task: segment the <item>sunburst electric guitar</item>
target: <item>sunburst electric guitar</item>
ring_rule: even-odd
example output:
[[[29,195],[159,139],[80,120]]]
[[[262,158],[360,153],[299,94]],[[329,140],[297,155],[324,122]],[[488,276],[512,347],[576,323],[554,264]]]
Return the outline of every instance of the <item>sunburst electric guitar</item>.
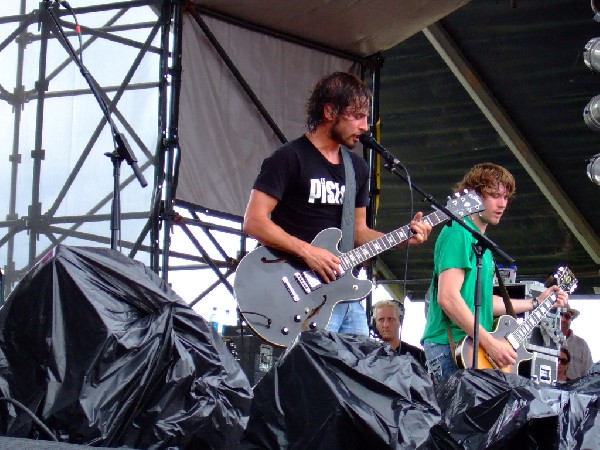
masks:
[[[551,309],[557,297],[554,291],[519,325],[513,317],[506,315],[499,317],[496,322],[494,331],[491,333],[493,337],[504,344],[514,349],[517,354],[517,359],[514,365],[504,367],[500,369],[506,373],[518,374],[518,365],[523,361],[532,359],[533,355],[524,348],[524,342],[528,337],[533,329]],[[473,368],[473,339],[467,335],[457,346],[455,354],[457,365],[461,368]],[[563,291],[571,293],[577,288],[577,280],[568,267],[560,267],[554,276],[557,280],[557,284]],[[477,363],[477,369],[499,369],[497,365],[481,346],[478,346]]]
[[[329,228],[319,233],[312,242],[314,246],[325,248],[341,259],[341,272],[337,279],[327,284],[322,282],[318,275],[306,266],[302,260],[289,254],[264,247],[257,248],[244,257],[237,268],[234,284],[234,293],[242,316],[251,329],[263,340],[275,346],[288,347],[300,332],[310,330],[322,329],[328,324],[334,305],[341,301],[362,300],[372,289],[371,281],[358,279],[351,273],[354,267],[388,249],[410,239],[413,235],[408,224],[406,225],[345,253],[341,253],[337,248],[342,235],[338,228]],[[459,197],[451,198],[446,208],[456,216],[462,217],[484,210],[482,199],[474,192],[468,192]],[[434,226],[449,219],[442,211],[436,211],[420,219]]]

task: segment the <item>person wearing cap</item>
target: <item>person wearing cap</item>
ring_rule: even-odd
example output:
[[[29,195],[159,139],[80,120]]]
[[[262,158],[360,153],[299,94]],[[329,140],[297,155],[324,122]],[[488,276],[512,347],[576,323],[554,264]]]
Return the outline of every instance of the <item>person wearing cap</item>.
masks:
[[[568,305],[561,311],[561,330],[564,336],[563,344],[567,347],[570,354],[570,362],[566,373],[567,379],[573,379],[578,378],[587,374],[593,363],[591,352],[587,342],[582,338],[574,334],[571,325],[572,321],[579,316],[580,312]]]

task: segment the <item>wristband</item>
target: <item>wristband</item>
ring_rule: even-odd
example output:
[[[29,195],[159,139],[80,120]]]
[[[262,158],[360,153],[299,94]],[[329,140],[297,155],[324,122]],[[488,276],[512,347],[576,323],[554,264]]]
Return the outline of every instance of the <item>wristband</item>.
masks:
[[[534,297],[533,299],[532,297],[532,302],[533,310],[537,309],[539,305],[538,299]]]

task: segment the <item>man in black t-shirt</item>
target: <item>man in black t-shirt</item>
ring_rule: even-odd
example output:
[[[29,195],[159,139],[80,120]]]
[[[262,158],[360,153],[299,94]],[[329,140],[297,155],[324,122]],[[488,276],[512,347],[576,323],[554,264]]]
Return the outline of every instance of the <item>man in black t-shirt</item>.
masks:
[[[351,149],[358,143],[360,135],[369,130],[367,121],[372,94],[363,82],[349,73],[336,72],[321,79],[316,85],[307,103],[307,134],[282,146],[263,162],[261,169],[252,189],[244,218],[244,232],[256,239],[266,246],[298,256],[326,283],[333,281],[340,272],[340,258],[327,250],[310,244],[320,231],[330,227],[341,228],[342,207],[346,183],[341,151],[341,145]],[[362,158],[350,152],[356,180],[355,219],[355,244],[361,245],[384,235],[367,227],[366,208],[369,200],[368,183],[368,166]],[[327,329],[331,331],[363,335],[368,335],[367,316],[359,301],[339,302],[334,308]],[[408,242],[413,245],[425,242],[431,230],[431,226],[421,221],[422,213],[418,213],[410,224],[414,234]]]

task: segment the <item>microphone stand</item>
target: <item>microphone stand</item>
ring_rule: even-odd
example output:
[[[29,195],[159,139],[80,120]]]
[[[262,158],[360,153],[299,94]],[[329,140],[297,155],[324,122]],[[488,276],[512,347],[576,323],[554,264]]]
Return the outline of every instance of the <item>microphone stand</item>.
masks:
[[[453,221],[457,223],[470,233],[477,240],[473,245],[476,258],[476,286],[474,304],[473,354],[472,367],[476,369],[478,365],[479,333],[479,321],[481,304],[482,298],[481,281],[480,277],[482,265],[482,259],[486,249],[498,255],[511,264],[514,264],[514,259],[497,246],[494,242],[484,235],[468,226],[463,220],[450,211],[443,205],[430,195],[424,192],[421,188],[410,181],[404,175],[398,171],[399,167],[408,172],[399,159],[384,148],[375,141],[371,143],[361,139],[361,142],[381,155],[388,162],[384,166],[389,171],[403,180],[421,194],[430,203],[440,210]]]
[[[44,8],[47,14],[42,16],[45,25],[49,25],[51,30],[60,37],[59,41],[79,68],[81,73],[98,103],[111,129],[115,146],[115,151],[105,153],[111,160],[113,164],[113,197],[111,211],[111,249],[117,249],[120,236],[121,211],[120,202],[120,165],[123,160],[129,164],[142,187],[146,187],[148,184],[137,164],[137,160],[123,133],[119,132],[111,117],[111,113],[107,104],[101,93],[101,88],[93,78],[77,54],[67,37],[55,14],[59,7],[59,1],[51,5],[51,0],[44,0]],[[62,2],[69,11],[68,3]]]

